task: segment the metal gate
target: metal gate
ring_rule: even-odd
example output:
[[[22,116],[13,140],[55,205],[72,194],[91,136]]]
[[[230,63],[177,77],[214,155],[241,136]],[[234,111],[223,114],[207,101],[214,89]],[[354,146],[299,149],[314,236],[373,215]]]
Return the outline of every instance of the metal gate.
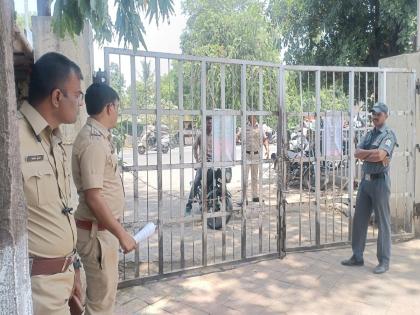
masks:
[[[402,69],[288,66],[265,62],[200,57],[109,48],[105,48],[105,68],[110,84],[119,92],[121,99],[120,122],[114,132],[123,171],[122,176],[126,194],[125,227],[133,232],[152,220],[158,227],[158,232],[133,253],[121,256],[120,267],[121,286],[125,286],[188,270],[248,260],[282,256],[287,250],[299,250],[347,243],[351,237],[351,220],[361,165],[353,159],[354,143],[369,128],[368,109],[378,98],[386,102],[386,81],[395,74],[410,83],[405,93],[410,101],[403,110],[391,103],[390,126],[404,123],[411,126],[396,152],[392,165],[392,175],[414,170],[414,91],[415,73]],[[393,235],[412,235],[414,178],[406,176],[393,189]],[[248,160],[246,125],[251,116],[257,117],[259,132],[268,136],[265,143],[259,143],[256,160]],[[342,142],[340,155],[328,156],[325,147],[328,132],[327,123],[338,119],[343,124],[339,137]],[[191,215],[184,210],[198,169],[202,171],[201,187],[194,198]],[[205,149],[200,152],[201,162],[195,161],[193,143],[202,134],[201,147],[206,149],[208,141],[212,143],[212,158],[207,161]],[[255,173],[256,192],[252,192],[251,177],[247,174],[253,164]],[[213,125],[211,137],[206,132],[206,117],[211,117]],[[216,182],[220,190],[217,194],[214,188]],[[370,235],[376,235],[373,226]],[[220,226],[214,230],[216,220]]]

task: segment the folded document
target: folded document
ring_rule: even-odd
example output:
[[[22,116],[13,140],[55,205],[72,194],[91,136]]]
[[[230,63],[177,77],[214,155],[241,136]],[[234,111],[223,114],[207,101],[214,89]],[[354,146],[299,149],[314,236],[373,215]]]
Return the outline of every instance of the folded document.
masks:
[[[156,225],[152,222],[149,222],[139,231],[133,236],[134,239],[137,244],[140,242],[145,240],[150,237],[154,233],[156,229]]]

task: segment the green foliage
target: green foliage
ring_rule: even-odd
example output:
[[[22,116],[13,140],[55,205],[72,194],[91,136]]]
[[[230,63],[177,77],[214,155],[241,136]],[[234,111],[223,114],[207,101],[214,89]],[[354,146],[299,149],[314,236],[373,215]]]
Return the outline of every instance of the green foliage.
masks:
[[[118,42],[123,41],[125,46],[132,45],[133,49],[137,49],[141,46],[147,49],[144,39],[145,29],[143,22],[142,15],[149,19],[149,24],[154,18],[157,24],[161,21],[169,20],[170,15],[174,14],[173,0],[115,0],[115,5],[117,8],[116,18],[113,22],[109,13],[108,1],[88,0],[56,0],[53,13],[53,29],[56,34],[63,38],[67,34],[71,36],[78,35],[83,31],[84,23],[90,22],[94,31],[95,38],[101,45],[106,41],[111,41],[114,34],[118,35]]]
[[[290,64],[337,65],[356,65],[377,66],[379,59],[399,54],[413,50],[416,26],[416,0],[317,0],[270,0],[267,10],[267,14],[276,30],[278,46],[286,51],[285,56],[286,62]]]
[[[114,63],[111,63],[109,67],[110,86],[117,91],[118,94],[120,98],[120,104],[121,108],[125,108],[129,105],[128,102],[128,98],[126,88],[126,84],[124,76],[119,68],[118,64]]]
[[[16,24],[19,28],[20,30],[24,30],[25,28],[25,15],[23,14],[19,14],[15,12],[15,20]],[[30,12],[28,13],[29,17],[29,28],[31,28],[32,22],[30,17],[37,14],[34,12]]]
[[[184,14],[188,15],[187,25],[181,37],[181,46],[183,53],[195,55],[232,58],[254,60],[279,61],[279,52],[275,47],[269,22],[264,13],[264,7],[262,2],[257,0],[248,0],[244,1],[234,0],[216,0],[212,1],[204,0],[186,0],[182,2]]]

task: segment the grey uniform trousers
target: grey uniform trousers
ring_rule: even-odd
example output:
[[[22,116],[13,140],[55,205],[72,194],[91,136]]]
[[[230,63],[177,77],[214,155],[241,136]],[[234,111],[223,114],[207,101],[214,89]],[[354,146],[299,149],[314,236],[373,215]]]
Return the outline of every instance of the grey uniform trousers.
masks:
[[[358,260],[363,259],[363,253],[365,248],[368,226],[370,217],[373,209],[378,224],[377,257],[379,263],[389,264],[391,251],[391,235],[390,212],[389,200],[390,196],[390,179],[387,173],[384,178],[373,179],[369,180],[363,179],[360,185],[357,196],[355,212],[352,230],[352,248],[354,256]]]

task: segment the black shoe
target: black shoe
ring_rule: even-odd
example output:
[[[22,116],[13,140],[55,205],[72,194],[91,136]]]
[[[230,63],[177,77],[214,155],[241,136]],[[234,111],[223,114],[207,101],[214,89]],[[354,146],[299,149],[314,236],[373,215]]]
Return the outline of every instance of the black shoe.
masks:
[[[341,264],[345,266],[363,266],[364,264],[363,258],[362,260],[358,260],[353,256],[349,259],[348,259],[341,261]]]
[[[255,202],[259,202],[259,198],[257,197],[258,198],[253,198],[252,201]]]
[[[374,274],[381,274],[387,272],[389,269],[389,265],[384,263],[381,263],[375,267],[373,271]]]

